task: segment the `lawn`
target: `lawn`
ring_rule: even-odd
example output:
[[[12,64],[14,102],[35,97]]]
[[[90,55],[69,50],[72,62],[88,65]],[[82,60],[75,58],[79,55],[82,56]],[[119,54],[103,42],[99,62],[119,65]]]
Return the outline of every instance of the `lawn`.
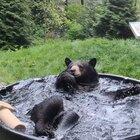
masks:
[[[64,61],[65,57],[69,57],[75,60],[87,60],[91,58],[96,57],[98,61],[96,68],[98,72],[109,73],[127,76],[134,78],[140,79],[140,41],[135,39],[129,40],[111,40],[96,38],[98,39],[89,39],[82,41],[58,40],[60,39],[54,40],[49,40],[45,42],[38,41],[36,45],[33,45],[26,49],[21,49],[14,52],[12,51],[0,51],[0,81],[5,82],[8,84],[22,79],[26,79],[32,77],[40,77],[52,74],[57,74],[61,72],[65,67]]]

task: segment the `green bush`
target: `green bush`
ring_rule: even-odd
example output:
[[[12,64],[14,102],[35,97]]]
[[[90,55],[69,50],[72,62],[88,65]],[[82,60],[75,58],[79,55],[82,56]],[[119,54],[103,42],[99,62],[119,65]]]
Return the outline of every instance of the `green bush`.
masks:
[[[72,40],[79,39],[84,39],[85,38],[83,30],[83,26],[82,25],[78,23],[73,21],[74,22],[70,22],[68,31],[67,32],[66,36],[67,38]]]
[[[93,0],[95,1],[89,0],[87,3],[86,7],[85,7],[86,9],[83,15],[83,17],[82,15],[79,21],[83,27],[83,31],[85,35],[86,38],[93,37],[97,36],[96,35],[95,28],[99,20],[101,15],[103,14],[105,9],[102,3],[99,3],[98,0]]]
[[[39,36],[42,37],[42,35],[46,38],[51,37],[55,37],[60,36],[58,37],[62,36],[66,28],[66,24],[65,24],[67,19],[65,13],[64,9],[61,9],[55,0],[49,1],[51,0],[45,0],[47,1],[41,0],[31,0],[31,14],[34,21],[37,27],[39,27],[34,31],[36,31],[35,34],[38,35],[39,35],[38,33],[42,34]],[[38,28],[39,30],[40,32],[38,32]],[[40,29],[39,28],[40,26]]]
[[[132,33],[129,26],[129,22],[136,21],[136,13],[135,0],[106,0],[105,4],[106,8],[106,10],[105,10],[95,28],[96,30],[96,34],[103,37],[105,36],[111,38],[115,37],[120,38],[127,38],[132,36]]]
[[[83,5],[75,4],[72,4],[68,5],[68,6],[66,10],[66,15],[69,20],[74,21],[79,21],[79,20],[84,13],[85,11],[85,7]]]
[[[70,39],[82,39],[91,37],[95,36],[95,27],[100,15],[103,11],[103,7],[102,4],[95,0],[95,1],[90,0],[84,5],[74,4],[70,4],[67,8],[66,15],[69,20],[72,21],[72,25],[71,23],[68,31],[68,35]]]
[[[7,49],[11,48],[12,49],[18,48],[20,46],[25,46],[30,44],[30,31],[31,33],[30,26],[31,22],[29,16],[29,8],[27,2],[22,0],[11,0],[13,1],[7,0],[1,0],[0,3],[0,48]]]

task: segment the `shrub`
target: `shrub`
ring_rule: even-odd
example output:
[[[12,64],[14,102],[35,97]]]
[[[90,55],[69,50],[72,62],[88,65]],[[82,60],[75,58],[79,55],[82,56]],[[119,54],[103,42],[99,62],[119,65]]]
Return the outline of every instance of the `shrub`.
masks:
[[[17,48],[22,45],[23,46],[29,45],[30,43],[30,31],[31,31],[29,27],[30,27],[29,10],[28,5],[26,1],[16,0],[11,0],[13,1],[7,0],[1,0],[0,3],[0,39],[0,48],[6,49],[10,49],[9,48],[10,45],[12,49]]]
[[[83,15],[85,8],[84,6],[77,4],[69,4],[66,9],[66,15],[67,19],[66,26],[67,24],[66,36],[67,38],[72,40],[77,39],[83,39],[85,38],[83,30],[83,25],[82,27],[81,23],[79,23],[80,20]]]
[[[70,34],[69,37],[73,39],[76,38],[77,39],[82,39],[91,37],[95,36],[95,26],[98,19],[103,10],[101,3],[95,0],[88,0],[85,5],[74,4],[70,4],[67,8],[67,12],[66,13],[67,17],[72,23],[70,27],[68,26],[69,27],[68,34]],[[74,31],[75,29],[75,33]],[[73,34],[73,38],[72,37]],[[73,26],[75,27],[72,27]]]
[[[105,4],[106,8],[106,11],[105,9],[104,13],[100,19],[100,20],[97,24],[95,28],[96,28],[96,34],[103,37],[104,36],[110,37],[111,38],[115,37],[120,38],[124,38],[131,37],[132,33],[129,27],[129,22],[134,21],[136,20],[136,16],[135,11],[136,13],[136,8],[134,2],[134,0],[106,0]]]
[[[67,8],[66,9],[66,15],[69,20],[74,21],[79,21],[79,20],[84,13],[85,11],[85,7],[83,5],[75,4],[69,4]]]
[[[79,21],[79,23],[81,23],[83,27],[84,33],[86,38],[91,37],[95,37],[96,35],[95,28],[97,24],[98,20],[99,22],[100,17],[104,12],[105,9],[102,3],[97,0],[91,1],[93,0],[89,0],[87,3],[85,9],[86,7],[85,13],[84,11],[83,17],[82,15]]]
[[[85,37],[83,31],[83,26],[80,24],[76,22],[70,22],[69,25],[69,29],[68,29],[66,37],[69,39],[73,40],[78,39],[84,39]]]
[[[40,32],[42,38],[42,34],[45,38],[48,37],[53,37],[62,36],[64,31],[65,31],[66,26],[65,23],[67,19],[66,18],[65,12],[63,8],[61,9],[57,3],[56,1],[52,0],[53,1],[47,0],[46,1],[40,0],[31,0],[31,14],[34,21],[37,26],[38,27],[40,27],[40,29],[38,28],[37,28],[36,32],[38,29],[43,32]],[[38,32],[35,33],[38,35]]]

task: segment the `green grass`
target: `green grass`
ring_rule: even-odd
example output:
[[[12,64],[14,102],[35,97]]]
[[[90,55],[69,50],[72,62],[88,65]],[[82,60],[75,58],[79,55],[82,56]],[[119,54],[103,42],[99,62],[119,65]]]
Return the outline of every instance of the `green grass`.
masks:
[[[99,39],[88,39],[84,41],[74,41],[72,42],[68,40],[50,40],[44,43],[36,43],[38,44],[27,49],[21,49],[15,52],[9,51],[0,51],[0,81],[6,82],[8,84],[22,79],[26,79],[32,77],[39,77],[48,75],[53,74],[57,74],[61,72],[65,67],[64,61],[65,57],[69,57],[75,60],[79,59],[83,60],[87,60],[93,57],[96,57],[98,61],[96,68],[98,72],[117,74],[131,77],[135,78],[140,79],[140,44],[139,40],[111,40],[103,39],[97,38]]]

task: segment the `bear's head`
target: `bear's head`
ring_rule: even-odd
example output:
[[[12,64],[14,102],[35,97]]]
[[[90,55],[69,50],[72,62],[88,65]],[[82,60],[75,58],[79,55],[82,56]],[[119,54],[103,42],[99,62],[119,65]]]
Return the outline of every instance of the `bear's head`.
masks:
[[[66,71],[73,75],[75,78],[77,83],[81,85],[93,85],[97,83],[98,83],[98,78],[99,80],[98,74],[95,69],[96,63],[97,62],[96,58],[93,58],[88,61],[78,61],[74,62],[70,59],[69,58],[65,58],[65,63],[67,67]]]

